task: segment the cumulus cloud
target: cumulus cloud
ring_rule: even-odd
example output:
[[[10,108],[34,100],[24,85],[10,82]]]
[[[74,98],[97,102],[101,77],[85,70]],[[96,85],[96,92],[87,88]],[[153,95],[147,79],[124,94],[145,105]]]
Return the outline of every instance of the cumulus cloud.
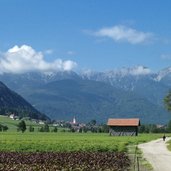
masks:
[[[69,71],[76,67],[76,62],[68,60],[64,61],[60,59],[57,59],[52,62],[49,62],[45,61],[44,56],[42,52],[38,52],[34,50],[31,46],[23,45],[21,47],[17,46],[15,46],[4,53],[0,55],[0,73],[23,73],[31,71],[51,72],[56,71]]]
[[[115,25],[117,26],[103,28],[95,32],[93,32],[93,35],[100,37],[107,37],[112,39],[117,42],[127,42],[133,44],[138,44],[147,42],[152,40],[153,36],[153,34],[148,32],[137,31],[136,29],[130,28],[123,25]]]

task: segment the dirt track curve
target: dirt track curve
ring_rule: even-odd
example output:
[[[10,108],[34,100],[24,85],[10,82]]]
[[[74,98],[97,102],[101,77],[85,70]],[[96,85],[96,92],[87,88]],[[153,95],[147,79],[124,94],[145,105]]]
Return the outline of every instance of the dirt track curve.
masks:
[[[167,141],[171,139],[171,138],[166,138],[166,139],[165,143],[162,139],[155,140],[147,143],[141,144],[138,146],[143,152],[144,158],[146,158],[153,167],[154,171],[171,171],[171,153],[167,148]]]

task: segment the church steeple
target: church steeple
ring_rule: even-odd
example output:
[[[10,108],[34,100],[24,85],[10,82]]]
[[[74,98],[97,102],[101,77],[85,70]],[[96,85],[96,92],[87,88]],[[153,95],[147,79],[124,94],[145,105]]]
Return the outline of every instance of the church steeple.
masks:
[[[75,115],[73,119],[73,124],[76,124],[76,120]]]

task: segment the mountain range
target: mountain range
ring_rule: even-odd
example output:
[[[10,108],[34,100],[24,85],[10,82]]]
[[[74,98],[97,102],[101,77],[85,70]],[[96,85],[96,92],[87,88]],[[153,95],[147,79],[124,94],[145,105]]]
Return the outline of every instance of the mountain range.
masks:
[[[109,117],[125,118],[132,117],[139,117],[143,123],[166,123],[171,118],[169,113],[164,108],[163,103],[163,99],[167,94],[170,89],[171,83],[171,68],[167,68],[155,73],[151,72],[149,68],[140,66],[129,68],[125,68],[102,72],[86,71],[77,73],[72,71],[51,73],[45,73],[33,72],[22,74],[13,74],[7,73],[0,75],[0,80],[13,90],[20,94],[27,100],[37,109],[46,114],[52,119],[71,120],[75,115],[79,121],[86,122],[92,119],[95,119],[99,122],[106,122]]]
[[[29,117],[31,118],[45,120],[49,118],[46,115],[42,114],[37,110],[23,98],[19,95],[13,91],[12,91],[5,85],[1,82],[0,83],[0,113],[1,115],[5,115],[13,113],[20,117]]]

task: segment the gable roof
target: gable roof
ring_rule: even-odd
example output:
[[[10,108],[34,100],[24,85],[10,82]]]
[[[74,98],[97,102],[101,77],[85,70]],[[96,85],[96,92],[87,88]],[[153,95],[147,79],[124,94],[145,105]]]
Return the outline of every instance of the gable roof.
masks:
[[[108,121],[107,125],[110,126],[140,126],[140,119],[136,118],[133,118],[129,119],[108,119]]]

